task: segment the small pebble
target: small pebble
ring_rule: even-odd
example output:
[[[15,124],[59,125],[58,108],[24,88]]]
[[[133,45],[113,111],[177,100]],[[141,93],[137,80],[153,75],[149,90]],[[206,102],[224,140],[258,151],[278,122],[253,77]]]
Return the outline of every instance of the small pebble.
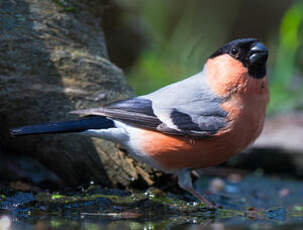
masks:
[[[225,188],[225,184],[224,180],[223,180],[219,178],[217,178],[213,179],[210,183],[209,188],[210,191],[214,193],[218,193],[224,190]]]
[[[233,183],[238,183],[242,180],[242,176],[239,174],[233,173],[231,174],[227,177],[228,181],[232,182]]]
[[[289,189],[285,188],[284,188],[280,190],[279,191],[278,193],[280,197],[284,197],[288,196],[290,192]]]
[[[214,230],[224,230],[225,229],[224,224],[220,223],[215,223],[211,224],[211,229]]]
[[[10,229],[12,221],[10,217],[5,215],[1,216],[0,217],[0,230],[6,230]]]

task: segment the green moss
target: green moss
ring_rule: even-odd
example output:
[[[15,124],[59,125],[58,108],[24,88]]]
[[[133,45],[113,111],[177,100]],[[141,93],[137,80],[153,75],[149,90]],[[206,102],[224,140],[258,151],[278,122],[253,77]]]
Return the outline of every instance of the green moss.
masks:
[[[295,205],[294,207],[294,211],[298,212],[302,212],[301,215],[303,212],[303,206],[299,205]]]
[[[60,11],[62,12],[71,13],[75,13],[75,9],[74,7],[69,5],[70,4],[63,0],[52,0],[56,5],[60,7]]]
[[[65,7],[61,10],[64,12],[71,13],[75,13],[75,8],[73,7]]]
[[[225,209],[217,209],[216,212],[216,218],[223,219],[229,218],[237,216],[245,216],[245,213],[242,211],[235,210]]]
[[[62,222],[54,220],[51,220],[50,223],[51,226],[55,228],[59,228],[62,224]]]
[[[6,199],[6,196],[3,194],[1,194],[0,197],[0,201],[2,201]]]
[[[59,194],[55,194],[51,195],[51,198],[52,200],[59,199],[63,198],[63,196]]]

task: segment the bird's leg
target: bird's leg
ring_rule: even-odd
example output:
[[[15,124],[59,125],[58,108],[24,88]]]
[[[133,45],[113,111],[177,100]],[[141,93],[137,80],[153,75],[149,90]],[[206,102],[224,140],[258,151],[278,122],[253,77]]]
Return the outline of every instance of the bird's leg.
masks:
[[[195,170],[192,170],[191,172],[192,176],[194,176],[196,178],[200,178],[200,177],[199,173]]]
[[[177,173],[178,179],[178,183],[181,188],[187,191],[204,203],[209,207],[214,207],[214,205],[207,200],[204,196],[200,194],[193,188],[192,181],[190,173],[191,172],[187,169],[182,169]]]

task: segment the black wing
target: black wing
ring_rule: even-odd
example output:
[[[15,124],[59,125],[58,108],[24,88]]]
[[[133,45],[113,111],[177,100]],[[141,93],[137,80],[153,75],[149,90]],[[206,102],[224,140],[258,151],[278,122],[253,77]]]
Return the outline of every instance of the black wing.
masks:
[[[157,127],[162,123],[153,112],[152,108],[152,104],[150,100],[141,98],[134,98],[115,102],[100,108],[84,110],[73,111],[70,113],[74,113],[86,116],[97,115],[105,116],[111,118],[125,122],[130,124],[144,127],[150,129],[157,130]]]
[[[206,137],[212,135],[224,126],[224,117],[208,116],[200,116],[200,122],[195,122],[190,115],[180,112],[176,109],[173,109],[170,113],[170,118],[176,128],[172,128],[168,126],[165,122],[160,120],[155,114],[152,107],[152,101],[148,99],[138,97],[130,99],[119,101],[105,106],[101,108],[84,110],[75,111],[71,112],[74,113],[86,116],[97,115],[105,116],[111,118],[115,120],[119,120],[128,124],[162,132],[172,135],[179,135],[197,137]],[[201,121],[205,119],[205,122],[201,122]]]

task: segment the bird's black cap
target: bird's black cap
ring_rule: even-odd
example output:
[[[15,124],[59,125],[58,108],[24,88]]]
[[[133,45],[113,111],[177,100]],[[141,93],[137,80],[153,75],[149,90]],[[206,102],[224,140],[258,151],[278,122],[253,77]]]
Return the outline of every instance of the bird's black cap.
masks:
[[[266,74],[266,63],[268,56],[268,50],[264,44],[254,38],[247,38],[245,39],[237,39],[230,42],[226,44],[212,54],[209,58],[214,58],[223,54],[228,54],[235,59],[240,61],[244,66],[248,68],[249,75],[255,78],[263,78]]]

